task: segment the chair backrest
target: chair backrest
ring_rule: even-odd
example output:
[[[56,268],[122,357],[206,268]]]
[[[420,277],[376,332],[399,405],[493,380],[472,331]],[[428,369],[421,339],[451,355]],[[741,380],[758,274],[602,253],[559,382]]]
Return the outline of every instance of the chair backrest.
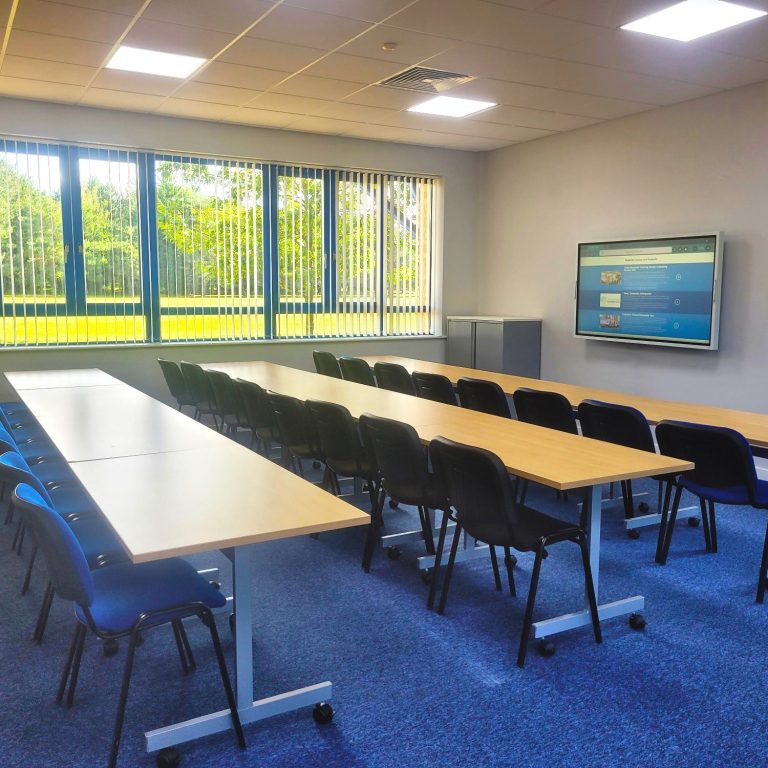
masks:
[[[14,505],[20,512],[26,524],[31,530],[46,560],[50,579],[56,592],[62,599],[74,601],[85,607],[90,606],[93,600],[94,590],[89,566],[78,541],[69,525],[45,501],[31,486],[20,483],[13,492]]]
[[[414,383],[407,369],[400,364],[388,362],[377,362],[374,366],[374,375],[379,388],[410,395],[416,395]]]
[[[519,388],[513,394],[513,400],[518,420],[544,427],[573,434],[578,434],[576,419],[570,402],[561,393],[525,388]]]
[[[650,427],[644,415],[638,410],[632,407],[593,400],[585,400],[578,406],[578,414],[583,436],[654,453],[655,446]]]
[[[18,452],[18,447],[10,432],[4,427],[0,425],[0,451],[9,451]]]
[[[212,407],[214,398],[209,379],[200,365],[184,361],[181,361],[179,365],[187,384],[190,395],[194,400],[197,405],[208,409]]]
[[[32,486],[49,506],[53,507],[53,503],[51,498],[43,483],[32,473],[31,469],[25,459],[17,451],[5,451],[0,456],[0,481],[8,483],[10,487],[14,487],[20,484],[26,484]]]
[[[236,378],[235,383],[245,410],[246,420],[250,428],[262,439],[269,440],[273,438],[276,428],[273,410],[266,390],[256,383]]]
[[[366,361],[360,358],[350,357],[340,357],[338,361],[344,379],[353,382],[370,386],[376,386],[376,382],[370,366]]]
[[[458,405],[453,385],[448,377],[438,374],[421,372],[415,371],[412,376],[417,396],[426,399],[447,404]]]
[[[423,497],[430,479],[428,468],[426,449],[422,444],[415,429],[410,424],[366,413],[359,418],[360,428],[364,443],[387,492],[394,498],[407,502],[412,499]]]
[[[695,483],[709,488],[719,488],[739,486],[746,487],[753,499],[757,485],[757,477],[751,449],[745,438],[738,432],[729,428],[672,421],[660,421],[655,428],[660,452],[665,455],[693,462],[696,468],[683,474]]]
[[[281,444],[289,448],[297,446],[315,446],[317,442],[314,427],[304,402],[296,398],[280,394],[269,392],[268,396]]]
[[[458,380],[457,385],[460,403],[462,407],[506,418],[511,418],[508,400],[502,388],[496,383],[488,380],[464,377]]]
[[[517,510],[511,481],[504,465],[496,455],[487,450],[455,442],[443,437],[436,437],[430,443],[429,449],[434,470],[446,490],[450,504],[456,511],[457,519],[469,535],[476,535],[489,525],[503,526],[513,542]]]
[[[317,373],[339,379],[343,378],[341,369],[338,361],[335,356],[331,352],[318,350],[313,350],[313,356],[314,362]]]
[[[349,411],[344,406],[326,401],[308,400],[305,405],[312,419],[322,453],[330,467],[334,470],[336,462],[343,461],[358,461],[358,470],[364,457],[364,449],[358,429]]]
[[[186,380],[179,366],[176,362],[161,358],[157,358],[165,380],[171,394],[177,401],[180,405],[182,400],[188,400],[190,395]]]
[[[221,417],[239,418],[242,410],[240,399],[230,376],[224,372],[213,370],[208,370],[204,373],[208,378],[213,396],[216,409]]]

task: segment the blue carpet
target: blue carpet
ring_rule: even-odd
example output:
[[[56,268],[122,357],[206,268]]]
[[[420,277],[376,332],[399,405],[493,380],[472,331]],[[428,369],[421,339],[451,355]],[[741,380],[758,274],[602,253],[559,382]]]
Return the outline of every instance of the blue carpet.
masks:
[[[688,766],[692,768],[765,765],[768,725],[765,665],[768,607],[753,603],[766,514],[741,507],[718,509],[720,554],[704,554],[702,530],[678,523],[667,567],[653,563],[657,529],[646,529],[637,542],[627,539],[618,507],[603,514],[602,601],[644,593],[648,626],[642,633],[631,630],[623,618],[603,624],[604,644],[597,646],[586,629],[556,637],[557,654],[544,659],[531,648],[523,671],[514,665],[532,557],[521,554],[516,572],[519,598],[495,590],[487,559],[457,566],[445,617],[425,610],[426,588],[413,564],[419,547],[405,548],[402,559],[392,562],[378,549],[370,575],[364,575],[359,564],[365,530],[357,529],[260,545],[256,559],[254,672],[258,697],[326,680],[334,682],[335,720],[328,726],[315,725],[309,708],[246,727],[248,750],[240,753],[229,733],[182,746],[184,767],[222,766],[370,768],[452,766]],[[39,567],[28,596],[17,596],[26,561],[10,552],[11,528],[0,528],[0,593],[5,615],[0,630],[0,676],[3,698],[0,731],[0,766],[98,766],[106,763],[124,653],[104,658],[94,637],[88,638],[75,707],[68,711],[52,701],[73,628],[72,608],[57,600],[43,646],[33,646],[29,639],[46,579]],[[193,674],[182,676],[169,627],[150,632],[138,653],[119,762],[121,766],[153,766],[155,757],[144,752],[142,732],[225,706],[206,630],[193,622],[188,629],[199,667]],[[542,618],[581,607],[580,569],[576,546],[563,544],[553,547],[543,567],[536,615]],[[574,514],[573,504],[559,503],[548,489],[531,489],[530,503],[566,515]],[[387,532],[414,528],[415,511],[401,508],[387,514]],[[220,566],[228,589],[228,561],[218,553],[192,558],[198,566]],[[230,663],[233,643],[224,617],[218,623]]]

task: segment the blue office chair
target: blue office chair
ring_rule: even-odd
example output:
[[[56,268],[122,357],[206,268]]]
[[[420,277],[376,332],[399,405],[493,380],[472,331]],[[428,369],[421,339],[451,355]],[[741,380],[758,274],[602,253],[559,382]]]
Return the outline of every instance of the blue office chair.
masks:
[[[112,768],[116,766],[128,692],[136,648],[141,632],[167,623],[171,623],[184,670],[194,668],[194,661],[181,619],[193,616],[199,617],[209,630],[238,743],[244,749],[245,742],[233,692],[211,608],[223,607],[226,603],[224,596],[186,561],[176,558],[140,564],[124,563],[91,571],[79,543],[65,522],[31,486],[21,484],[14,491],[14,502],[23,511],[45,557],[55,590],[62,598],[75,602],[76,628],[57,694],[57,703],[65,699],[68,707],[72,705],[86,636],[89,629],[100,639],[112,640],[125,637],[129,640],[108,765]]]
[[[68,465],[55,449],[53,445],[46,440],[39,441],[35,440],[18,441],[4,427],[0,426],[0,452],[11,451],[16,452],[23,456],[30,466],[34,466],[34,474],[49,488],[62,485],[75,483],[74,475]]]
[[[664,454],[695,463],[694,469],[680,474],[675,481],[675,493],[668,521],[665,511],[660,529],[656,555],[656,562],[666,564],[682,491],[686,490],[698,497],[700,502],[706,551],[717,553],[717,537],[715,513],[715,504],[748,505],[758,509],[768,509],[768,481],[758,480],[750,446],[742,434],[729,428],[662,420],[655,429],[660,451]],[[756,602],[763,603],[768,565],[768,531],[767,527],[758,579]]]

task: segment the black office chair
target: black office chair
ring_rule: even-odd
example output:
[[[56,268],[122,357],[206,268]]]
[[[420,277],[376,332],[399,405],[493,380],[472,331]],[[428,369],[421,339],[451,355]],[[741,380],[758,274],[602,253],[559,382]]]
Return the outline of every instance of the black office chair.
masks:
[[[578,415],[582,432],[584,436],[648,452],[655,453],[656,449],[652,433],[646,418],[640,411],[632,407],[593,400],[585,400],[578,406]],[[626,519],[634,517],[635,513],[631,479],[621,482],[622,494]],[[658,500],[659,512],[663,514],[663,506],[668,505],[671,494],[671,486],[668,482],[671,478],[664,476],[654,476],[659,483]],[[642,504],[639,511],[647,512],[647,504]],[[630,531],[630,535],[636,536],[637,532]]]
[[[180,367],[176,362],[168,360],[162,358],[158,358],[158,362],[167,385],[170,392],[176,401],[179,411],[185,406],[195,407],[195,402],[190,392],[185,378]]]
[[[508,400],[502,388],[495,382],[479,379],[465,377],[458,380],[457,385],[460,403],[462,407],[506,418],[511,418]]]
[[[594,636],[597,643],[602,641],[586,538],[583,529],[541,513],[516,501],[511,481],[504,465],[496,455],[486,450],[458,443],[438,436],[430,442],[430,452],[434,468],[439,480],[447,489],[456,524],[438,610],[439,614],[444,612],[459,540],[463,531],[490,546],[492,553],[495,546],[535,552],[535,557],[516,665],[522,667],[525,660],[542,560],[547,545],[570,540],[580,547],[584,578]],[[437,577],[444,544],[444,537],[442,529],[437,548],[434,578]]]
[[[313,350],[313,356],[314,362],[317,373],[339,379],[343,378],[340,366],[336,357],[331,353],[327,351]]]
[[[194,418],[200,422],[203,416],[211,416],[217,429],[219,429],[214,397],[210,382],[205,372],[199,364],[181,361],[179,365],[187,385],[189,393],[195,407]]]
[[[302,460],[324,461],[319,444],[313,421],[304,402],[296,398],[280,394],[269,392],[268,396],[277,428],[278,440],[283,449],[283,465],[304,477]]]
[[[427,553],[435,553],[432,523],[428,510],[448,510],[445,491],[438,483],[436,476],[429,469],[426,451],[413,427],[406,423],[365,413],[361,416],[359,422],[362,436],[380,479],[378,502],[374,507],[363,556],[363,568],[368,573],[371,561],[377,535],[383,523],[382,514],[386,494],[401,503],[417,506]]]
[[[655,428],[660,451],[666,455],[693,462],[695,468],[679,475],[675,481],[675,493],[669,518],[663,513],[655,561],[666,564],[682,492],[686,490],[698,497],[700,502],[706,551],[715,553],[718,549],[715,510],[716,503],[768,509],[768,482],[757,478],[752,451],[745,438],[737,431],[721,427],[662,420]],[[767,527],[758,579],[756,601],[761,604],[764,600],[768,567],[768,531]]]
[[[417,396],[429,400],[446,404],[454,405],[458,405],[453,385],[448,377],[438,374],[414,371],[412,376]]]
[[[350,413],[344,406],[329,402],[308,400],[305,405],[312,418],[319,443],[320,451],[324,457],[327,471],[324,481],[328,482],[331,490],[337,495],[341,493],[338,480],[338,476],[358,478],[367,482],[372,511],[377,498],[378,476],[362,441],[359,430]]]
[[[240,397],[239,392],[230,376],[225,372],[213,370],[204,371],[208,378],[213,396],[213,405],[220,422],[219,431],[226,432],[231,436],[236,436],[239,429],[249,429],[249,425],[245,411],[244,405]]]
[[[379,388],[404,394],[412,395],[416,395],[415,387],[412,379],[406,368],[399,364],[387,362],[377,362],[374,366],[374,375]]]
[[[251,446],[256,448],[263,456],[268,457],[270,446],[279,440],[279,436],[275,422],[272,407],[266,390],[256,383],[236,378],[235,385],[238,389],[245,412],[248,425],[252,433]]]
[[[350,357],[340,357],[338,361],[344,379],[353,382],[370,386],[376,386],[376,382],[370,366],[366,361],[360,358]]]

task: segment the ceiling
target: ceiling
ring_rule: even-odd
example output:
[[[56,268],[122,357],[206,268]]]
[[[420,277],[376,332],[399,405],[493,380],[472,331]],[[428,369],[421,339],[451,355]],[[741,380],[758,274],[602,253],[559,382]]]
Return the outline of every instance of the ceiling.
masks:
[[[0,0],[0,95],[327,134],[473,150],[489,150],[768,79],[768,17],[686,44],[623,31],[618,26],[671,4],[672,0],[159,0]],[[475,76],[475,81],[451,89],[448,94],[498,102],[499,106],[468,119],[443,118],[406,112],[425,95],[376,85],[382,80],[415,64]],[[210,61],[187,81],[105,70],[104,66],[120,44],[204,57]],[[752,7],[768,10],[768,0],[741,0]],[[382,51],[383,42],[398,43],[395,51]]]

